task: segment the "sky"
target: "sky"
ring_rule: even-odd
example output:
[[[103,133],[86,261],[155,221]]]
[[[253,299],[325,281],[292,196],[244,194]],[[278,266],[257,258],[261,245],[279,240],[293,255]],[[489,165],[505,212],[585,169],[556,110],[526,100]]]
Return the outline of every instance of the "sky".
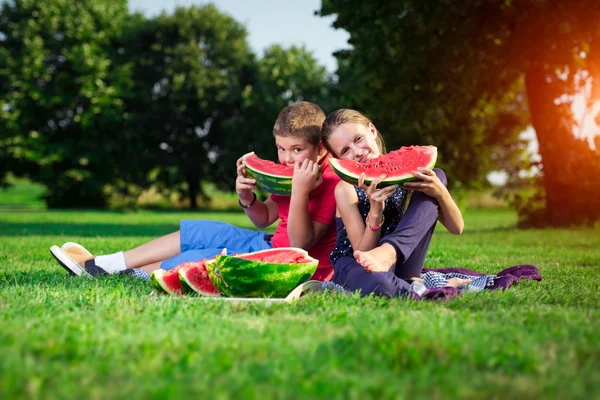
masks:
[[[332,54],[336,50],[349,47],[347,41],[350,35],[344,30],[332,28],[335,16],[324,17],[314,16],[314,11],[320,8],[321,0],[215,0],[211,1],[195,0],[129,0],[129,10],[134,11],[139,11],[150,17],[158,15],[163,10],[170,13],[178,6],[204,5],[212,2],[221,11],[231,16],[246,27],[248,34],[248,41],[255,54],[262,55],[264,50],[271,45],[278,44],[287,47],[294,45],[303,47],[312,52],[320,64],[324,65],[329,72],[335,72],[338,64]]]

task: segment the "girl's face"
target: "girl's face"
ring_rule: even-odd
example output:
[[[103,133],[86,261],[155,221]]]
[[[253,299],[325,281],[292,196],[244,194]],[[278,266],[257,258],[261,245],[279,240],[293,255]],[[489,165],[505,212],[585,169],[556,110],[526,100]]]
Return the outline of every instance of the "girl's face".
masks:
[[[357,123],[345,123],[334,129],[331,135],[327,140],[329,146],[332,150],[336,158],[354,160],[358,162],[365,162],[369,159],[379,157],[381,153],[376,141],[377,131],[373,124],[364,125]]]
[[[278,155],[279,162],[284,165],[293,167],[296,161],[302,162],[307,159],[317,162],[319,158],[319,150],[320,146],[316,146],[311,144],[305,140],[300,138],[277,136],[276,134],[275,139]]]

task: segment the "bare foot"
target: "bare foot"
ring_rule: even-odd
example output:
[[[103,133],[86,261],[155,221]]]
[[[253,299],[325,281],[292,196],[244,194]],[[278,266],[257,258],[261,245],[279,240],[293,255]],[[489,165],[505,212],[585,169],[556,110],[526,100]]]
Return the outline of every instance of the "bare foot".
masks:
[[[420,278],[416,277],[412,277],[414,278],[411,278],[411,280],[417,282],[421,284],[424,284],[424,280]]]
[[[448,284],[445,286],[448,287],[459,288],[459,287],[469,283],[473,280],[472,279],[452,278],[451,277],[448,281]]]
[[[387,243],[386,243],[369,251],[355,251],[353,254],[359,264],[363,266],[368,272],[388,272],[393,264],[396,262],[396,251],[394,247]]]

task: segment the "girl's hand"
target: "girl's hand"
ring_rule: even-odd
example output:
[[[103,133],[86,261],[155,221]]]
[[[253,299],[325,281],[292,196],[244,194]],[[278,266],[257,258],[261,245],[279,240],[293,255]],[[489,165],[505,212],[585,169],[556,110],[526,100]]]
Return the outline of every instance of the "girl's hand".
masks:
[[[256,181],[247,177],[246,172],[245,164],[243,163],[242,158],[238,158],[236,165],[237,169],[236,187],[236,191],[242,203],[248,203],[253,200],[252,190],[256,189],[255,183]]]
[[[404,184],[404,188],[410,191],[419,191],[439,201],[443,197],[449,194],[449,193],[446,187],[439,179],[433,170],[424,168],[418,168],[417,171],[410,172],[416,177],[423,181],[417,182],[408,182]]]
[[[294,169],[294,174],[292,180],[292,193],[296,195],[308,196],[310,192],[318,187],[324,179],[319,174],[319,165],[315,162],[306,158],[301,164],[298,160],[295,164]]]
[[[385,200],[391,196],[396,191],[397,187],[394,185],[380,189],[376,186],[386,177],[385,173],[378,178],[374,179],[368,187],[364,182],[365,177],[364,173],[359,176],[358,186],[365,192],[369,199],[370,205],[370,213],[375,217],[379,217],[382,215],[385,205]]]

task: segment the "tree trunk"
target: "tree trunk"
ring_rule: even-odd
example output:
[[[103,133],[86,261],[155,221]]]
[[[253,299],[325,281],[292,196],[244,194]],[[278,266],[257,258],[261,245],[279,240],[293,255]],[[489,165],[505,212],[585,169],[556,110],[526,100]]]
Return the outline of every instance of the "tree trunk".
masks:
[[[191,174],[191,176],[188,176],[187,182],[188,184],[188,193],[190,201],[190,210],[194,210],[198,209],[197,198],[200,188],[199,181],[198,177],[194,176],[196,174]]]
[[[566,119],[565,108],[571,106],[567,104],[556,105],[554,101],[560,94],[556,83],[547,81],[547,75],[541,67],[532,67],[526,72],[525,83],[531,121],[537,137],[542,164],[543,184],[546,196],[546,203],[544,217],[549,225],[568,225],[578,219],[573,216],[569,206],[569,198],[577,195],[577,183],[569,173],[573,164],[575,139],[571,130],[571,125]]]

